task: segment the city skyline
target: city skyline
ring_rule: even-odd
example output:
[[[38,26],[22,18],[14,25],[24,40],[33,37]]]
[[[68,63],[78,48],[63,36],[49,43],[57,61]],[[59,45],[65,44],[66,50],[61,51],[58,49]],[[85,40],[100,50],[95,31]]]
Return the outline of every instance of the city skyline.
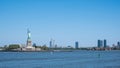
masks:
[[[68,0],[57,0],[59,1],[51,0],[52,1],[46,0],[40,0],[42,1],[34,0],[36,1],[30,0],[0,0],[0,10],[1,8],[0,15],[0,32],[1,30],[0,39],[0,46],[4,46],[4,45],[13,43],[26,44],[26,37],[27,39],[26,29],[29,28],[31,32],[31,38],[33,42],[39,45],[44,45],[45,43],[48,47],[49,46],[49,42],[51,39],[51,38],[55,40],[55,44],[56,44],[59,46],[68,46],[70,45],[74,47],[74,43],[75,41],[79,41],[79,47],[88,47],[97,46],[97,40],[100,39],[106,39],[107,41],[107,45],[117,44],[116,42],[120,41],[120,33],[118,30],[120,29],[119,24],[120,26],[120,8],[119,10],[120,5],[120,1],[118,0]]]

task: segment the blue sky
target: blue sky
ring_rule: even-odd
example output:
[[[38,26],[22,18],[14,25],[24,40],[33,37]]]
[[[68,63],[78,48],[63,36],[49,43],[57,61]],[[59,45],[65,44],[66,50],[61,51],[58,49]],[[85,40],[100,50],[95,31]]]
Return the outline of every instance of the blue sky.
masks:
[[[96,46],[97,44],[97,40],[99,39],[104,40],[102,39],[107,39],[108,43],[108,45],[116,44],[117,41],[120,41],[120,30],[119,32],[120,26],[120,0],[0,0],[0,46],[2,46],[8,44],[15,43],[26,44],[27,35],[26,33],[28,27],[31,31],[32,35],[32,41],[38,45],[43,45],[45,44],[49,46],[49,42],[51,38],[55,40],[55,43],[59,46],[67,46],[69,45],[74,46],[74,43],[75,41],[79,41],[79,46],[82,47],[87,47]]]

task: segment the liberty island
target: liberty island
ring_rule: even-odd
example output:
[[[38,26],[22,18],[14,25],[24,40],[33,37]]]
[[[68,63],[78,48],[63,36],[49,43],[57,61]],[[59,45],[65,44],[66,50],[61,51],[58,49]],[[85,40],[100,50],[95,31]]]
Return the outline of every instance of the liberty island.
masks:
[[[31,37],[31,33],[29,29],[27,29],[27,35],[28,37],[27,38],[26,45],[23,46],[19,44],[11,44],[8,46],[6,46],[0,50],[1,51],[9,51],[7,52],[12,51],[22,51],[20,52],[24,51],[22,52],[27,51],[25,52],[29,51],[27,52],[32,51],[41,51],[41,48],[37,48],[33,47]]]
[[[41,51],[41,48],[36,48],[32,46],[31,33],[29,29],[27,29],[27,37],[28,35],[27,40],[26,47],[22,47],[18,48],[17,52],[18,51]]]
[[[20,51],[40,51],[41,49],[40,48],[36,48],[32,46],[31,34],[29,28],[27,31],[28,38],[27,39],[26,47],[24,49],[22,46]],[[19,51],[19,50],[18,49],[18,51]]]

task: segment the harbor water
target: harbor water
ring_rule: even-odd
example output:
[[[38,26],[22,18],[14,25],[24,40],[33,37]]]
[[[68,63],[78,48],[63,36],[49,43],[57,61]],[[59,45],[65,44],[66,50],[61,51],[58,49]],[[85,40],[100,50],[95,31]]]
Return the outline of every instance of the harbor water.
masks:
[[[92,51],[86,51],[78,50],[80,51],[64,52],[0,52],[0,68],[120,68],[120,51]]]

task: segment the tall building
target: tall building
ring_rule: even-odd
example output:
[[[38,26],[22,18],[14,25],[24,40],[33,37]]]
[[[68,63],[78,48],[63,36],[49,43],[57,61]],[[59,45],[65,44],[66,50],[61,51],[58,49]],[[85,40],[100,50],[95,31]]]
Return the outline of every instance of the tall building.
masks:
[[[52,43],[52,48],[55,48],[55,40],[53,40]]]
[[[119,46],[120,48],[120,42],[117,42],[117,46]]]
[[[98,48],[104,47],[105,49],[107,46],[107,40],[105,39],[103,40],[98,40]]]
[[[103,41],[102,40],[98,40],[98,48],[103,47]]]
[[[50,43],[50,48],[55,48],[55,40],[51,39],[49,45]]]
[[[50,48],[52,48],[52,40],[50,40]]]
[[[107,41],[108,40],[104,39],[104,48],[108,47],[107,46]]]
[[[98,40],[98,49],[101,45],[101,40]]]
[[[79,44],[76,40],[75,44],[75,48],[78,49],[79,48]]]

